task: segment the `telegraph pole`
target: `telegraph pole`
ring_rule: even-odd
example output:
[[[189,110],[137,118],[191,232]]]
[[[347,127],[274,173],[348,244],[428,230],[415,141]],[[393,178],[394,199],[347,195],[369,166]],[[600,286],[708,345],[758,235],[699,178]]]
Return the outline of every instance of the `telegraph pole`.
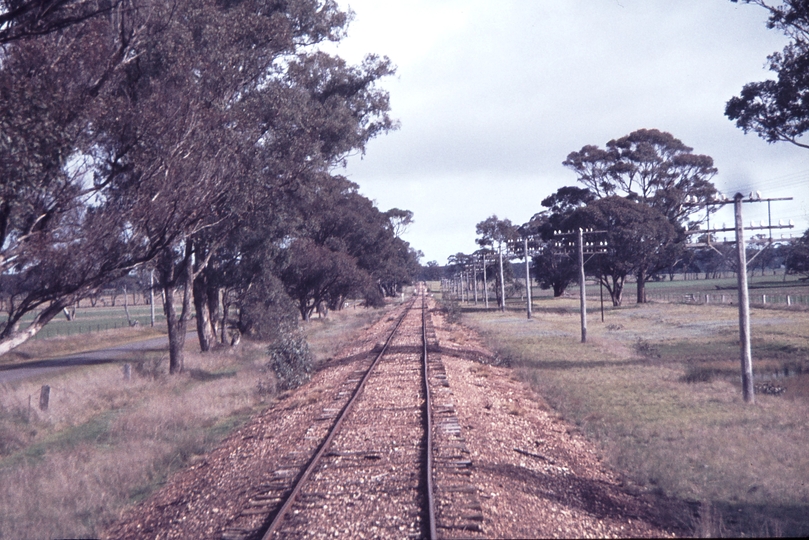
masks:
[[[476,262],[472,258],[473,272],[473,278],[474,300],[474,305],[478,305],[478,296],[477,273],[477,267]]]
[[[770,206],[771,201],[781,201],[792,200],[792,198],[771,198],[763,199],[760,193],[751,193],[746,200],[741,193],[737,193],[732,200],[725,198],[718,198],[705,206],[722,206],[728,204],[734,204],[735,226],[731,229],[725,228],[689,231],[685,234],[706,234],[707,243],[690,243],[688,247],[709,247],[716,250],[711,241],[711,233],[735,231],[736,250],[738,262],[737,276],[739,315],[740,357],[743,398],[746,403],[754,403],[755,399],[752,362],[750,316],[746,248],[742,212],[742,203],[767,202],[768,206],[768,225],[755,226],[751,223],[750,230],[768,230],[770,234],[770,245],[772,241],[772,229],[781,228],[793,228],[794,224],[790,221],[789,225],[772,225]]]
[[[737,277],[739,296],[739,314],[740,344],[741,350],[740,354],[742,375],[743,397],[746,403],[755,403],[753,378],[750,327],[749,295],[748,290],[746,248],[744,240],[744,230],[742,218],[742,206],[743,196],[740,192],[734,198],[735,229],[738,259]]]
[[[499,272],[500,294],[500,311],[505,313],[505,294],[504,285],[503,264],[502,243],[498,246],[499,262]]]
[[[527,318],[530,319],[532,318],[532,308],[531,287],[530,278],[529,261],[528,240],[528,236],[527,234],[523,236],[524,248],[525,273],[526,285],[527,311]]]
[[[483,265],[483,271],[484,293],[484,301],[485,309],[488,310],[489,308],[489,300],[487,280],[486,261],[485,252],[481,254]]]
[[[571,232],[565,233],[561,231],[554,231],[554,236],[561,237],[575,234],[577,237],[576,244],[579,276],[580,298],[581,330],[581,342],[586,344],[587,330],[586,287],[584,262],[585,248],[584,236],[591,234],[602,234],[608,231],[583,230],[580,227],[576,233]],[[592,242],[587,245],[587,254],[593,256],[599,253],[605,252],[607,243],[603,241]],[[565,246],[570,247],[569,243],[558,242],[556,246]]]
[[[465,289],[464,282],[464,273],[463,268],[460,273],[460,300],[462,303],[465,301],[464,296]],[[468,298],[468,293],[467,295],[467,300]]]
[[[577,234],[578,254],[579,275],[580,297],[581,325],[581,342],[586,343],[587,325],[586,296],[584,258],[583,231],[580,227]]]
[[[518,238],[513,238],[507,242],[507,249],[510,257],[519,257],[521,253],[525,262],[526,314],[528,319],[532,319],[532,297],[530,275],[530,257],[538,252],[541,238],[537,233],[531,233],[530,223],[526,223],[519,227],[517,231],[522,239],[521,246]]]

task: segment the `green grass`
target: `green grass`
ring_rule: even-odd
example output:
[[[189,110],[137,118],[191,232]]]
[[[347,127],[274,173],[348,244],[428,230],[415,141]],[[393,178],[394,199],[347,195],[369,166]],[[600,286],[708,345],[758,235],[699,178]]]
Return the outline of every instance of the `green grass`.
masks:
[[[113,307],[85,307],[77,309],[74,320],[69,321],[62,315],[53,318],[33,339],[46,339],[54,337],[76,335],[128,327],[129,323],[123,305]],[[146,327],[151,324],[150,306],[129,306],[130,317],[133,321],[137,321],[140,326]],[[165,326],[165,317],[160,306],[156,306],[155,315],[155,324]],[[35,314],[31,313],[22,319],[22,326],[31,321]]]
[[[657,304],[608,309],[603,325],[592,303],[586,344],[580,343],[578,299],[538,299],[533,321],[517,310],[502,313],[465,307],[463,321],[482,331],[493,347],[561,413],[601,447],[609,464],[625,473],[640,491],[673,508],[681,526],[693,534],[741,536],[809,535],[809,425],[809,395],[806,391],[809,366],[809,312],[752,309],[754,369],[759,376],[791,366],[793,374],[800,369],[804,374],[774,381],[788,389],[784,396],[758,395],[755,406],[743,403],[739,381],[738,313],[733,306]]]
[[[675,276],[675,280],[650,281],[645,285],[648,300],[677,302],[704,303],[706,293],[711,295],[710,302],[721,303],[724,294],[724,303],[735,303],[737,296],[737,279],[733,277],[725,277],[717,279],[686,279],[680,274]],[[767,303],[771,307],[785,307],[788,294],[794,307],[805,309],[809,307],[809,281],[801,280],[799,276],[789,275],[785,278],[783,274],[775,276],[771,275],[749,277],[748,282],[751,304],[762,304],[762,295],[767,295]],[[636,284],[630,277],[623,288],[623,305],[627,306],[636,302]],[[586,287],[588,301],[598,303],[602,291],[598,284],[589,278]],[[552,291],[540,289],[535,283],[532,287],[532,297],[535,302],[552,297]],[[521,297],[523,287],[518,287],[517,296],[507,299],[507,305],[516,309],[524,307]],[[577,283],[573,283],[566,290],[565,297],[579,297],[579,288]],[[441,282],[429,282],[428,286],[440,298]],[[496,308],[494,284],[489,289],[491,307]],[[603,292],[605,305],[611,305],[609,294],[605,288]],[[478,292],[479,304],[483,303],[482,290]]]

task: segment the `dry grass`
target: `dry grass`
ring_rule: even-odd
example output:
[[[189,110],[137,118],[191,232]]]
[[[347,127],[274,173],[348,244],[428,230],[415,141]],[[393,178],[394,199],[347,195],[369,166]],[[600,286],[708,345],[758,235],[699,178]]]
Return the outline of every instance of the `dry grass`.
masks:
[[[157,490],[172,472],[193,462],[273,400],[274,376],[266,371],[266,345],[246,341],[237,349],[205,354],[195,353],[196,341],[187,341],[186,372],[178,376],[167,376],[167,354],[146,352],[133,367],[131,381],[123,380],[121,364],[79,368],[57,375],[28,380],[0,388],[0,534],[0,538],[92,537],[126,508]],[[335,352],[339,343],[348,341],[385,311],[360,309],[330,314],[328,323],[313,322],[306,331],[318,359]],[[37,408],[41,384],[51,385],[50,409],[44,413]]]
[[[759,372],[790,367],[803,370],[804,375],[776,381],[789,389],[785,396],[758,395],[756,405],[743,404],[739,383],[738,315],[734,308],[718,306],[650,305],[610,310],[603,325],[595,312],[590,315],[587,344],[580,344],[579,315],[572,309],[577,300],[542,300],[533,322],[518,313],[466,312],[464,320],[483,331],[495,348],[565,416],[601,445],[610,464],[627,474],[641,490],[663,498],[679,510],[680,522],[694,534],[727,535],[809,535],[809,428],[805,421],[809,413],[809,401],[798,389],[806,390],[809,367],[809,313],[753,309],[754,362]],[[688,383],[686,374],[696,366],[709,372],[706,382]]]
[[[319,363],[336,355],[339,350],[343,348],[396,305],[399,301],[395,301],[380,309],[372,309],[353,304],[349,307],[340,311],[331,311],[326,318],[313,318],[303,327],[310,349]]]

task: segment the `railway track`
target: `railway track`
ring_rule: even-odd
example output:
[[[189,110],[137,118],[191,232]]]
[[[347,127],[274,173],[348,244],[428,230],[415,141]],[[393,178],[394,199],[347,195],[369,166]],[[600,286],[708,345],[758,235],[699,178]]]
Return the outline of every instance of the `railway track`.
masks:
[[[395,321],[387,341],[377,346],[378,354],[362,369],[353,372],[342,384],[331,402],[323,406],[322,414],[310,425],[295,451],[289,453],[271,481],[256,487],[241,515],[243,523],[235,522],[220,534],[225,540],[268,539],[347,535],[360,538],[448,538],[481,536],[483,517],[476,489],[469,480],[472,464],[453,406],[452,396],[427,307],[425,291],[420,288]]]

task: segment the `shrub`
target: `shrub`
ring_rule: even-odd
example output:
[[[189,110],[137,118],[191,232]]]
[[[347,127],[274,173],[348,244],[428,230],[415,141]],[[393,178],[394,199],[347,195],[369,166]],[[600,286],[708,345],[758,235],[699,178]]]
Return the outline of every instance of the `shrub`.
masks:
[[[275,341],[282,338],[292,331],[297,328],[297,312],[293,301],[286,293],[280,279],[269,273],[265,273],[254,282],[243,296],[241,304],[238,327],[239,331],[245,336],[264,341]]]
[[[688,383],[711,382],[716,374],[715,369],[697,366],[689,366],[687,372],[682,376],[681,381]]]
[[[275,373],[278,379],[278,388],[284,390],[298,387],[307,381],[312,371],[313,363],[313,358],[304,336],[298,330],[286,334],[273,342],[268,351],[270,358],[268,365]]]

